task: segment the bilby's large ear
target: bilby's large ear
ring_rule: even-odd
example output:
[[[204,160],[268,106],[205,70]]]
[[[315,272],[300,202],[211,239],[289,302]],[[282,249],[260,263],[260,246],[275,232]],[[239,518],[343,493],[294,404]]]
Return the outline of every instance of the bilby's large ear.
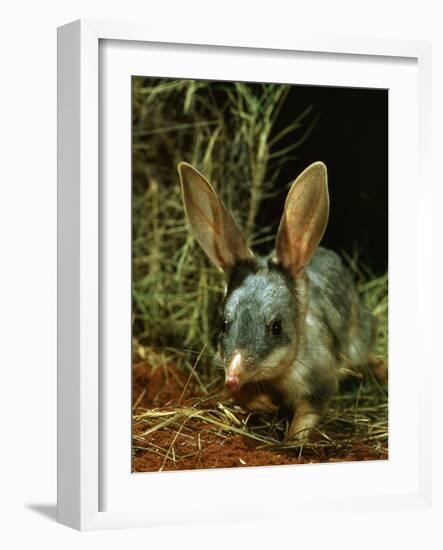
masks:
[[[291,187],[286,200],[284,211],[279,228],[276,241],[276,259],[291,272],[294,277],[298,275],[307,264],[317,248],[324,233],[327,224],[329,212],[329,201],[326,166],[321,162],[315,162],[303,171],[297,178]]]
[[[194,236],[212,262],[218,267],[228,272],[238,260],[243,259],[253,258],[253,254],[247,245],[238,227],[232,217],[222,204],[213,188],[209,183],[197,170],[187,163],[181,162],[178,167],[181,183],[184,205]]]

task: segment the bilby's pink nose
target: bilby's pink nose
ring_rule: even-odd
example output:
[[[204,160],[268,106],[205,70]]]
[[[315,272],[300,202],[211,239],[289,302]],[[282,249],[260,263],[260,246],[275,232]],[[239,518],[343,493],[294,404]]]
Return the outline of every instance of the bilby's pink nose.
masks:
[[[227,376],[225,380],[225,385],[227,389],[233,392],[239,391],[240,387],[240,383],[238,378],[234,377]]]
[[[241,385],[240,382],[241,360],[241,354],[237,352],[234,355],[228,367],[226,372],[225,385],[229,390],[234,392],[239,390]]]

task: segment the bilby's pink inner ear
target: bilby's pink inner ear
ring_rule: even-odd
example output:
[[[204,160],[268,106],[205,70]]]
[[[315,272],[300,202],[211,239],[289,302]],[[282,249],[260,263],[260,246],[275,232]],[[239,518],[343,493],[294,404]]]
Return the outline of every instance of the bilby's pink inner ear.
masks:
[[[303,171],[297,178],[291,187],[286,200],[284,211],[279,228],[276,241],[276,252],[277,260],[291,272],[294,277],[298,275],[308,263],[318,246],[326,228],[329,212],[329,201],[326,166],[321,162],[315,162]]]
[[[247,245],[238,227],[232,217],[222,204],[213,188],[205,178],[197,170],[187,163],[181,162],[178,167],[181,183],[184,206],[193,234],[207,255],[214,264],[225,271],[229,271],[238,260],[252,258],[253,254]]]

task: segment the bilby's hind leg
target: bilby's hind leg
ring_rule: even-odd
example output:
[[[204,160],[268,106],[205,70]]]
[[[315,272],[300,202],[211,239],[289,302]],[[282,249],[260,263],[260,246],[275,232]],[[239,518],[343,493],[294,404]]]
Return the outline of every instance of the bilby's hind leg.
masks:
[[[376,356],[374,354],[370,354],[368,360],[368,367],[376,379],[384,383],[388,381],[388,364],[386,360]]]

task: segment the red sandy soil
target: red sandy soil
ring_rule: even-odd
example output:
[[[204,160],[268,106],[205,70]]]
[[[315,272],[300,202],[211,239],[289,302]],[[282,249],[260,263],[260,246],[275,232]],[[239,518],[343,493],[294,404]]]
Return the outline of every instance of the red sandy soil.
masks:
[[[351,461],[387,459],[387,451],[376,452],[363,442],[353,445],[352,451],[343,456],[338,456],[325,449],[304,450],[302,455],[298,449],[263,449],[261,443],[240,435],[220,432],[217,428],[198,419],[188,419],[183,429],[164,427],[144,437],[144,442],[137,439],[147,428],[146,422],[133,421],[133,457],[132,468],[134,472],[220,468],[311,463],[339,461]],[[135,363],[133,369],[133,415],[141,414],[145,411],[154,409],[165,411],[177,408],[178,403],[183,406],[192,404],[196,399],[201,397],[196,386],[189,383],[186,375],[172,365],[153,368],[141,361]],[[208,400],[199,407],[215,408],[217,402],[213,400]]]

